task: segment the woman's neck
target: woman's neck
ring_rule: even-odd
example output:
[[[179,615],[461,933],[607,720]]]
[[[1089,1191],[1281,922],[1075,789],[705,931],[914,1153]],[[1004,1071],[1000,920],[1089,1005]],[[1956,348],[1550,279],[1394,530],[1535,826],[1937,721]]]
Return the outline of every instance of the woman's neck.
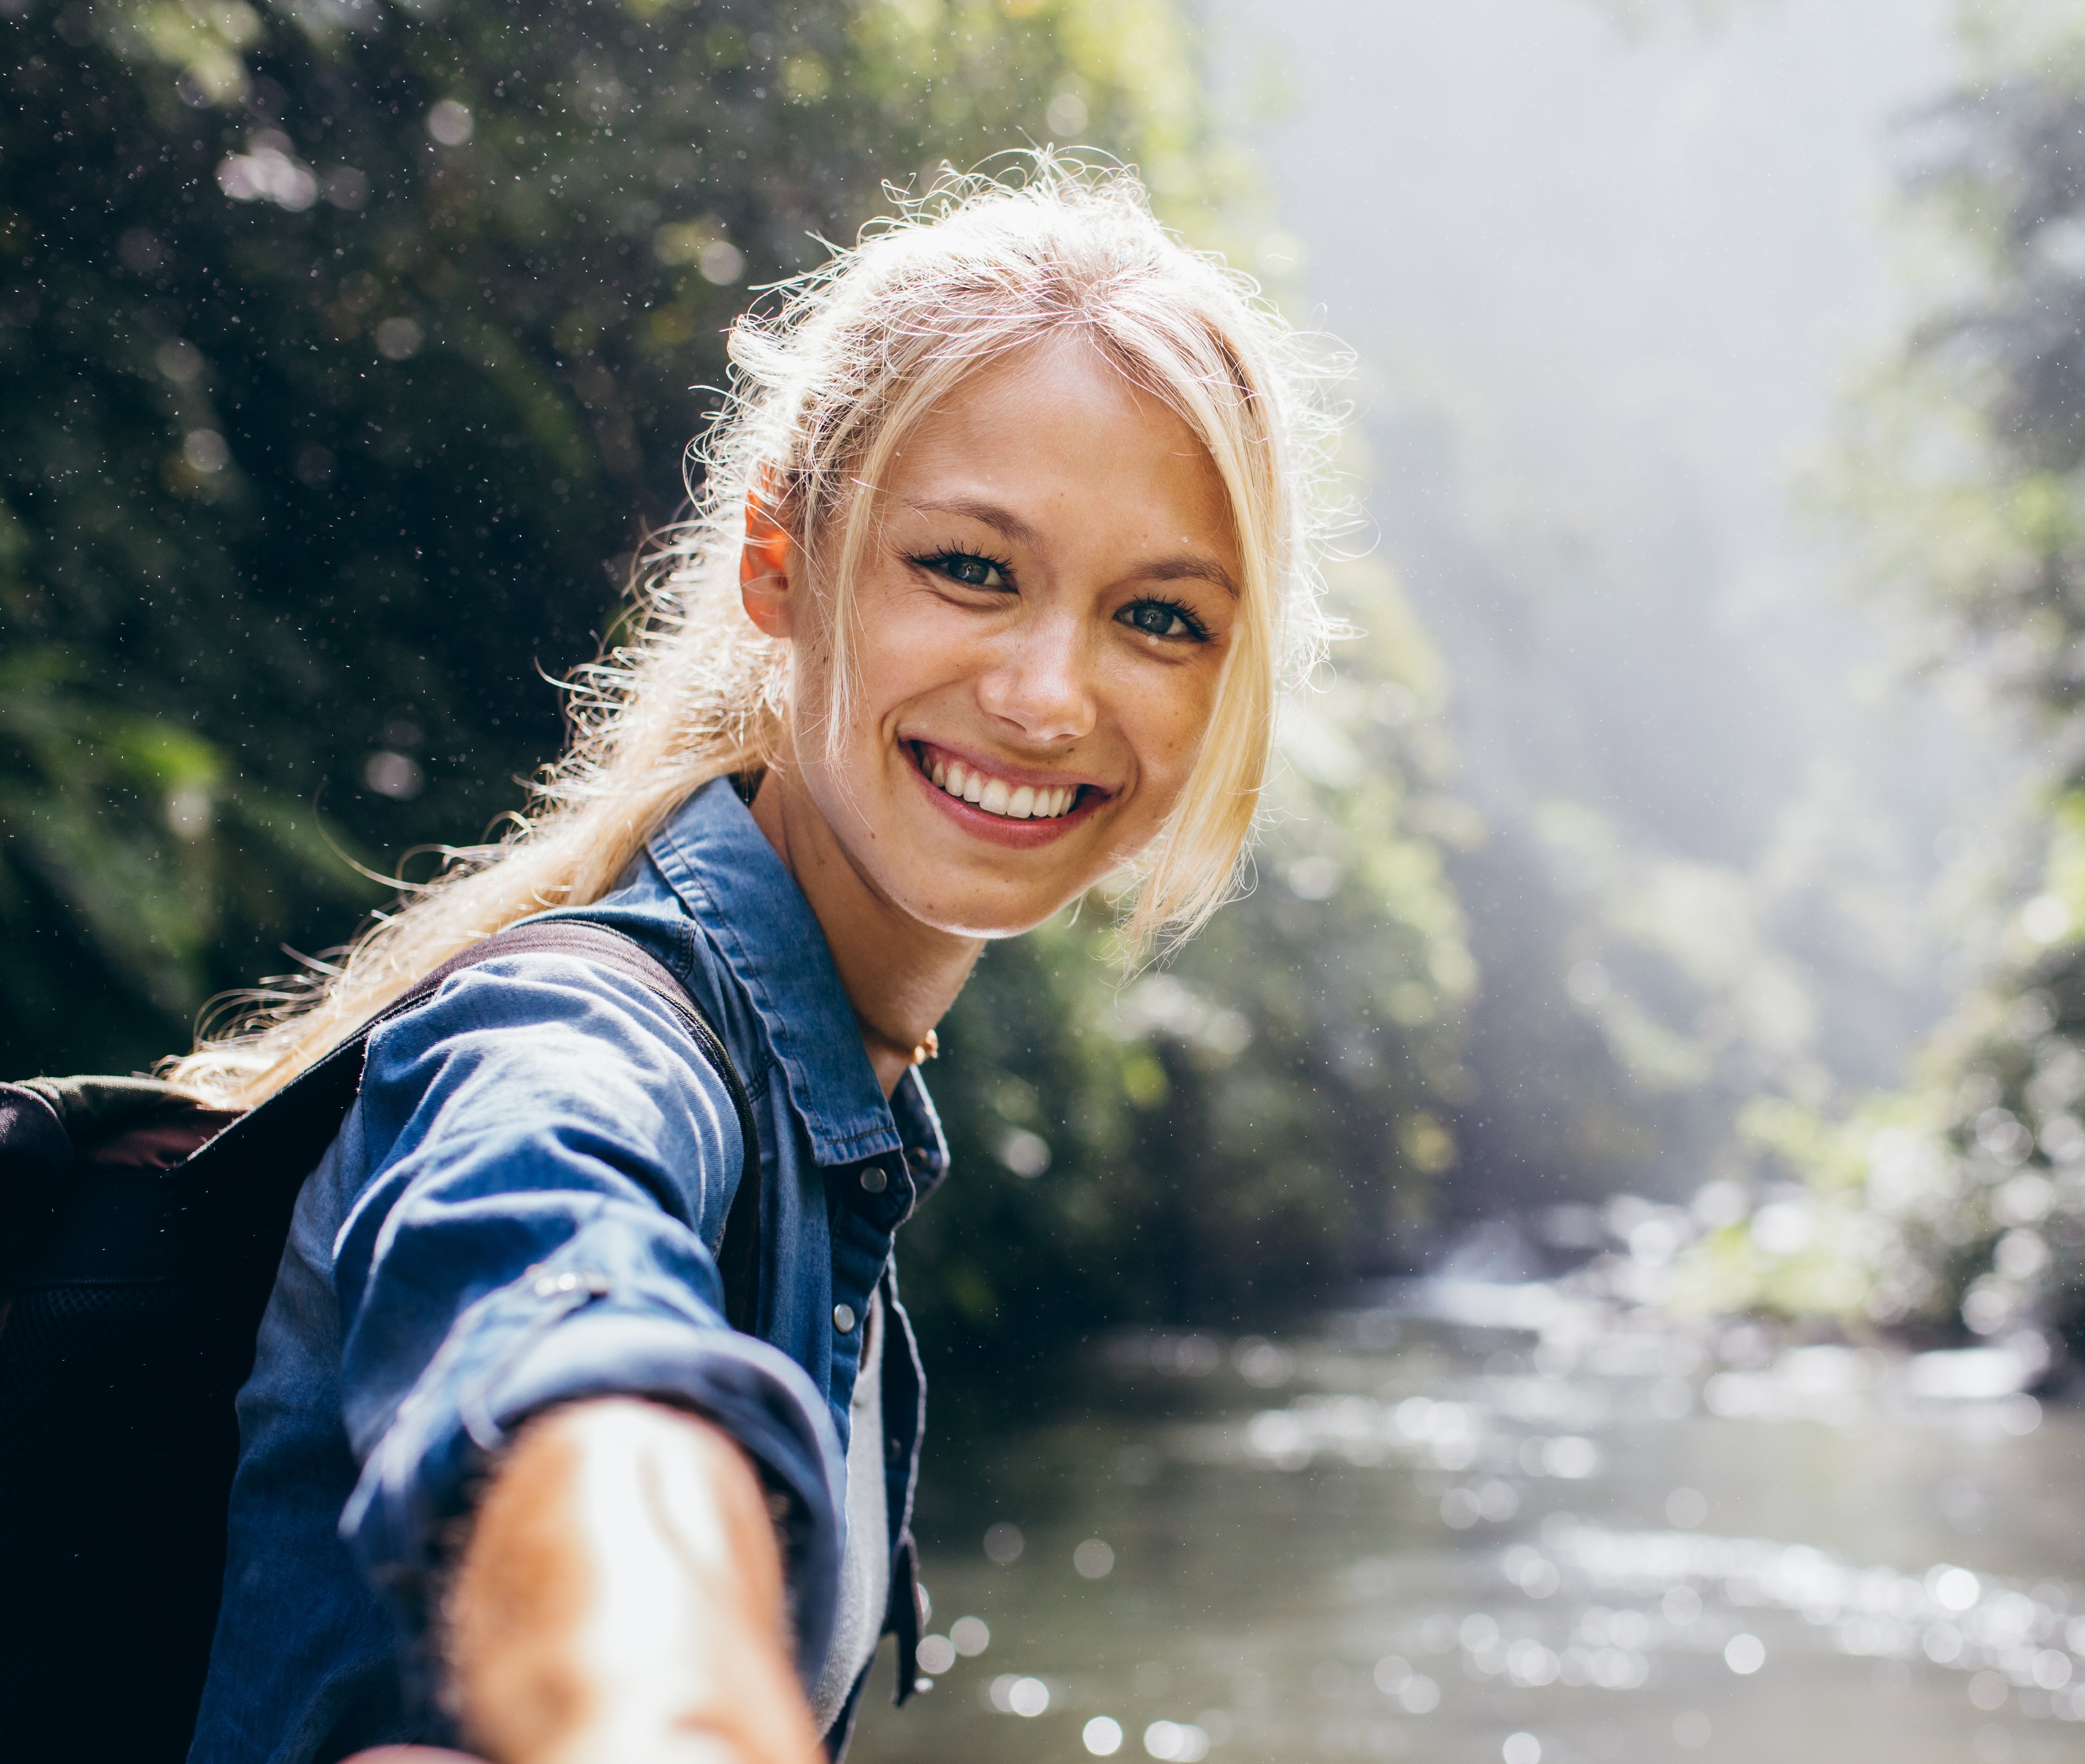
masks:
[[[875,890],[850,862],[815,805],[772,767],[762,778],[751,805],[754,818],[805,895],[826,938],[839,975],[862,1029],[864,1046],[886,1096],[890,1094],[966,981],[983,942],[932,928],[898,910]]]

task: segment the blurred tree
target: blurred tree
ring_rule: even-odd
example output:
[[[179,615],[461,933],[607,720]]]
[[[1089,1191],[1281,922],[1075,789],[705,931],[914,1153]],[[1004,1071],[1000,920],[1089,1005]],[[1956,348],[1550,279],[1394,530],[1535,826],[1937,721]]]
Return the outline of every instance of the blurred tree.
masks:
[[[1871,1102],[1837,1125],[1790,1117],[1768,1122],[1766,1137],[1827,1209],[1864,1208],[1866,1229],[1845,1240],[1858,1278],[1840,1286],[1875,1321],[1991,1337],[2022,1326],[2055,1326],[2085,1352],[2085,15],[2049,0],[1965,0],[1959,15],[1964,72],[1957,89],[1913,122],[1909,189],[1925,222],[1938,289],[1898,354],[1850,410],[1837,466],[1837,494],[1856,518],[1866,576],[1913,619],[1928,665],[1979,686],[2045,753],[2038,859],[1994,866],[2002,917],[1985,939],[1989,973],[1937,1039],[1913,1089]]]
[[[1306,58],[1319,117],[1276,138],[1322,261],[1314,279],[1373,364],[1361,401],[1378,468],[1369,505],[1456,681],[1452,723],[1467,813],[1438,826],[1482,976],[1463,1054],[1474,1091],[1450,1121],[1464,1156],[1443,1200],[1473,1239],[1506,1210],[1564,1252],[1580,1247],[1586,1204],[1621,1193],[1679,1200],[1756,1162],[1738,1118],[1760,1092],[1803,1099],[1900,1081],[1909,1049],[1952,1000],[1926,956],[1923,874],[1951,791],[1922,763],[1909,691],[1877,702],[1851,672],[1860,638],[1815,597],[1829,554],[1792,528],[1774,457],[1807,410],[1824,366],[1772,311],[1815,316],[1799,267],[1847,299],[1867,272],[1858,245],[1824,271],[1798,235],[1845,236],[1842,179],[1820,176],[1821,154],[1848,153],[1849,117],[1883,101],[1875,70],[1896,63],[1849,38],[1832,49],[1823,12],[1735,0],[1599,0],[1498,11],[1570,45],[1583,78],[1539,82],[1541,113],[1468,86],[1437,99],[1407,78],[1386,134],[1329,95],[1363,88]],[[1372,9],[1350,1],[1320,14],[1364,33],[1384,66],[1467,67],[1486,45],[1471,8]],[[1386,178],[1358,224],[1314,191],[1318,165],[1372,154],[1377,137],[1437,144],[1428,176]],[[1722,95],[1693,124],[1620,95],[1693,78]],[[1806,60],[1844,100],[1801,117],[1782,104]],[[1588,245],[1609,233],[1645,244],[1626,261]],[[1908,15],[1890,37],[1902,49],[1926,28]]]
[[[1719,719],[1734,705],[1756,720],[1769,682],[1746,657],[1748,698],[1730,685],[1738,664],[1719,653],[1715,692],[1685,668],[1645,660],[1701,652],[1713,630],[1704,596],[1672,591],[1710,566],[1713,541],[1677,496],[1638,511],[1658,545],[1595,542],[1573,505],[1561,511],[1476,446],[1416,367],[1373,389],[1369,440],[1385,463],[1370,503],[1424,600],[1429,630],[1455,659],[1463,807],[1422,804],[1420,821],[1443,845],[1482,976],[1467,1016],[1470,1095],[1453,1110],[1463,1172],[1443,1199],[1454,1223],[1603,1199],[1619,1190],[1681,1198],[1705,1181],[1742,1176],[1753,1157],[1737,1121],[1760,1092],[1815,1100],[1839,1082],[1887,1083],[1902,1068],[1889,1029],[1908,1013],[1890,982],[1908,966],[1871,804],[1844,768],[1793,761],[1786,793],[1758,743],[1741,763]],[[1576,1233],[1575,1213],[1535,1223]]]
[[[682,502],[684,448],[724,371],[722,335],[750,286],[802,269],[885,204],[881,185],[1030,138],[1087,139],[1140,163],[1168,216],[1216,241],[1251,177],[1204,125],[1191,53],[1174,0],[0,0],[0,1071],[138,1067],[180,1044],[206,997],[340,939],[387,892],[372,879],[418,846],[475,837],[562,739],[554,677],[595,654],[635,548]],[[966,1174],[934,1210],[915,1290],[982,1341],[1009,1321],[1208,1306],[1331,1255],[1452,1156],[1429,1099],[1453,1081],[1452,1001],[1467,982],[1453,909],[1426,844],[1401,832],[1402,775],[1382,751],[1392,732],[1364,715],[1370,682],[1424,669],[1408,633],[1313,702],[1326,727],[1299,746],[1283,888],[1263,888],[1181,970],[1112,999],[1102,912],[994,953],[951,1028],[939,1084]],[[1394,587],[1356,590],[1367,624],[1397,621]]]

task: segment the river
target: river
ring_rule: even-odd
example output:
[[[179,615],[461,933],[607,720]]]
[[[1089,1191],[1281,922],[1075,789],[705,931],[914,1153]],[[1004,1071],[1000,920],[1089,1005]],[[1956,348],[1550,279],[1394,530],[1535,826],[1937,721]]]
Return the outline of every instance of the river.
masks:
[[[1888,1759],[1893,1764],[2053,1764],[2085,1756],[2085,1541],[2077,1521],[2085,1415],[2007,1390],[1994,1351],[1915,1362],[1844,1346],[1783,1347],[1648,1329],[1581,1339],[1414,1317],[1410,1308],[1349,1311],[1280,1342],[1193,1333],[1121,1337],[1099,1349],[1076,1410],[941,1452],[920,1497],[931,1688],[899,1713],[888,1709],[889,1642],[852,1753],[863,1764],[1123,1758],[1293,1763],[1361,1758],[1508,1764]]]

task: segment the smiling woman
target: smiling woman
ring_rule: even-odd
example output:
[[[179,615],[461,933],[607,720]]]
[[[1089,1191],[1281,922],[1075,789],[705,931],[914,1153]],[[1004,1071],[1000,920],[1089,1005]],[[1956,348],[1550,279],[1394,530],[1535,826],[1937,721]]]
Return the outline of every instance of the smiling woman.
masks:
[[[780,640],[807,621],[816,641],[800,647],[782,737],[787,757],[754,801],[754,813],[790,861],[829,931],[851,901],[866,919],[891,917],[875,945],[917,973],[933,943],[970,956],[979,939],[1026,931],[1149,848],[1183,798],[1241,642],[1236,525],[1208,452],[1169,406],[1139,389],[1085,337],[1072,331],[1028,344],[954,387],[918,422],[863,503],[870,536],[851,576],[848,690],[837,677],[839,646],[825,638],[831,597],[817,591],[813,566],[772,515],[757,516],[742,587],[754,624]],[[890,1045],[910,1049],[925,1026],[893,1024]]]
[[[1296,344],[1247,285],[1161,229],[1133,178],[1038,157],[1021,180],[953,179],[734,332],[735,388],[703,446],[695,515],[652,558],[631,639],[575,683],[575,740],[508,842],[464,854],[313,986],[174,1066],[175,1079],[222,1108],[253,1106],[452,958],[522,919],[588,920],[636,940],[663,979],[536,943],[461,967],[370,1034],[359,1099],[303,1192],[246,1391],[227,1580],[196,1756],[327,1759],[378,1741],[461,1741],[499,1760],[783,1760],[843,1749],[879,1633],[897,1634],[901,1698],[915,1682],[910,1502],[923,1410],[919,1366],[890,1268],[892,1238],[947,1162],[918,1066],[985,941],[1024,932],[1110,878],[1132,884],[1126,947],[1192,930],[1231,888],[1267,773],[1277,697],[1321,647],[1314,560],[1323,426]]]

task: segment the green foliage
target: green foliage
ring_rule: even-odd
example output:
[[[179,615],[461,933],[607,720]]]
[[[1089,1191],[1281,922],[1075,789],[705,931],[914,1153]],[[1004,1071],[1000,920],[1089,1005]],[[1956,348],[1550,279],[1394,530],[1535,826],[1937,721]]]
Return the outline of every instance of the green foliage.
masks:
[[[1938,290],[1896,359],[1876,377],[1849,413],[1835,489],[1858,520],[1869,578],[1920,621],[1931,663],[1968,677],[2046,744],[2045,875],[1998,937],[1998,965],[1941,1034],[1913,1091],[1871,1104],[1843,1124],[1784,1138],[1782,1160],[1837,1205],[1850,1192],[1865,1211],[1866,1314],[1886,1323],[1993,1334],[2023,1325],[2055,1326],[2085,1349],[2085,23],[2074,7],[2032,0],[1994,0],[1962,7],[1963,81],[1916,132],[1911,184]]]
[[[554,676],[594,655],[636,547],[682,503],[684,451],[724,374],[723,333],[751,287],[808,266],[886,203],[882,185],[1034,140],[1086,140],[1143,166],[1169,218],[1213,243],[1255,195],[1250,168],[1206,129],[1182,15],[1172,0],[620,0],[16,1],[0,21],[0,1072],[136,1067],[182,1045],[205,999],[340,940],[386,891],[365,879],[425,844],[475,838],[562,740]],[[1454,901],[1410,812],[1427,788],[1416,712],[1439,693],[1388,581],[1356,569],[1344,592],[1370,637],[1304,710],[1260,886],[1171,973],[1122,984],[1105,962],[1106,909],[992,952],[950,1030],[941,1077],[961,1172],[918,1224],[910,1289],[959,1342],[1049,1342],[1102,1314],[1202,1312],[1338,1270],[1425,1207],[1426,1179],[1449,1167],[1458,1003],[1471,983]]]
[[[1784,1194],[1753,1211],[1738,1206],[1684,1251],[1673,1268],[1670,1303],[1679,1312],[1711,1317],[1750,1313],[1792,1320],[1828,1318],[1849,1328],[1905,1322],[1922,1294],[1905,1283],[1915,1264],[1907,1252],[1906,1235],[1927,1197],[1904,1187],[1897,1210],[1887,1215],[1869,1206],[1865,1176],[1872,1160],[1900,1156],[1921,1142],[1901,1100],[1868,1108],[1843,1123],[1827,1121],[1810,1108],[1781,1099],[1762,1097],[1746,1110],[1741,1124],[1745,1139],[1761,1161],[1805,1174],[1809,1192],[1798,1198]]]

